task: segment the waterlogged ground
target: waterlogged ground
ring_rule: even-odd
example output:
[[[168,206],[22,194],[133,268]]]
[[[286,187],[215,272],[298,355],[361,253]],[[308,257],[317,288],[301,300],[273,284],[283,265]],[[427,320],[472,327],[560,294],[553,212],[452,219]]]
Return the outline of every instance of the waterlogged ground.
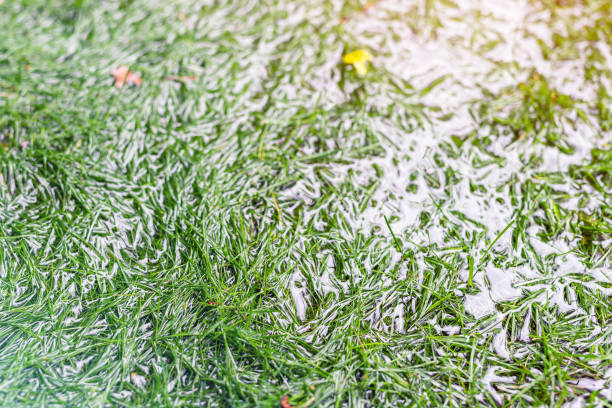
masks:
[[[610,406],[612,402],[612,149],[612,5],[607,1],[384,0],[367,6],[357,1],[291,1],[70,2],[4,0],[0,14],[0,406],[278,406],[284,394],[292,406]],[[374,57],[364,77],[342,62],[342,55],[357,49],[367,49]],[[113,88],[112,70],[123,64],[142,77],[143,85]]]

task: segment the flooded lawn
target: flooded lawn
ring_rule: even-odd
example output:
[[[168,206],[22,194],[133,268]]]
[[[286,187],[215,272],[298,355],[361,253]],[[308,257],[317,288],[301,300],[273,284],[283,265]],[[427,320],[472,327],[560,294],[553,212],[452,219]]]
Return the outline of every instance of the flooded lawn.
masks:
[[[612,403],[612,5],[608,0],[523,0],[241,1],[113,2],[0,1],[0,405],[5,406],[429,406],[606,406]]]

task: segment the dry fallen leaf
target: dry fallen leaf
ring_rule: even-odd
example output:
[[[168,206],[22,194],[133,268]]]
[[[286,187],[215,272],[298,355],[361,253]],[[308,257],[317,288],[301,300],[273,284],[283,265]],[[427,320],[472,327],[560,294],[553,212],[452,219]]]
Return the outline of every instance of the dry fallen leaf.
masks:
[[[280,400],[280,407],[283,408],[295,408],[291,405],[290,405],[288,396],[287,395],[283,395]]]
[[[129,72],[127,76],[127,83],[129,84],[133,84],[138,86],[141,85],[142,81],[141,77],[136,74],[132,72]]]
[[[198,77],[196,76],[167,76],[163,79],[171,81],[184,82],[194,81],[198,79]]]
[[[340,24],[342,24],[356,17],[361,14],[367,13],[368,11],[379,3],[380,3],[384,0],[375,0],[367,3],[363,6],[361,10],[358,11],[344,17],[340,18],[339,23]]]
[[[119,88],[123,87],[126,83],[129,84],[138,86],[141,85],[142,81],[141,77],[133,72],[129,71],[128,66],[122,65],[115,69],[112,73],[115,81],[114,84],[115,87]]]

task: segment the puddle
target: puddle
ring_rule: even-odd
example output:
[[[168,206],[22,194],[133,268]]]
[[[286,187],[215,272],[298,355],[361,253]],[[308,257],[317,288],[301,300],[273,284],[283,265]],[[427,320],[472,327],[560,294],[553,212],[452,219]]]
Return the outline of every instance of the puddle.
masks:
[[[523,358],[528,351],[521,347],[509,347],[505,324],[507,313],[499,313],[498,305],[519,302],[524,321],[516,338],[519,342],[531,342],[531,305],[538,304],[564,315],[574,312],[590,316],[592,310],[581,310],[567,276],[590,276],[584,285],[609,295],[612,276],[608,264],[599,268],[588,268],[576,255],[567,253],[577,247],[580,237],[567,231],[552,239],[541,239],[542,228],[535,224],[528,228],[526,235],[513,242],[513,228],[503,231],[528,210],[515,201],[516,193],[522,184],[536,180],[544,173],[567,173],[570,166],[588,162],[593,148],[601,148],[611,141],[609,133],[602,133],[596,126],[597,118],[589,116],[589,123],[578,121],[575,113],[557,115],[558,126],[574,148],[571,154],[532,140],[517,140],[510,134],[502,134],[473,115],[480,101],[489,100],[495,115],[508,115],[523,103],[509,92],[506,99],[490,98],[511,89],[518,89],[536,73],[550,81],[548,86],[579,100],[593,101],[596,93],[594,85],[584,80],[584,58],[549,61],[544,58],[535,37],[551,44],[553,22],[548,11],[536,8],[531,2],[518,1],[510,7],[503,1],[460,1],[457,9],[440,7],[436,11],[442,25],[432,33],[425,30],[417,34],[408,22],[423,17],[422,2],[387,0],[346,24],[346,30],[356,37],[356,44],[375,53],[374,70],[383,70],[415,87],[413,94],[406,96],[383,84],[364,82],[369,103],[378,108],[393,107],[396,117],[389,119],[378,117],[367,122],[379,135],[383,152],[378,155],[327,166],[326,170],[334,184],[353,183],[355,189],[370,197],[370,205],[359,207],[360,197],[343,199],[328,206],[342,213],[350,228],[389,242],[394,234],[410,242],[406,249],[428,248],[437,252],[446,247],[462,246],[471,237],[482,234],[470,249],[470,255],[479,260],[490,250],[516,261],[517,267],[498,267],[489,262],[478,266],[473,279],[474,290],[460,293],[465,311],[477,320],[493,316],[495,323],[481,334],[492,339],[491,350],[503,359]],[[593,211],[606,201],[606,197],[587,183],[560,182],[549,186],[570,198],[559,203],[565,211]],[[281,194],[284,203],[301,202],[307,207],[315,203],[324,187],[315,175],[317,165],[301,169],[306,178]],[[412,311],[407,300],[384,314],[377,308],[367,319],[377,328],[403,333],[403,315]],[[403,125],[401,117],[410,118],[411,113],[403,110],[406,102],[423,108],[431,120],[419,126]],[[305,211],[306,219],[324,230],[326,223],[318,210]],[[304,304],[310,304],[308,291],[301,291],[302,299],[295,299],[298,315],[304,316]],[[442,224],[457,226],[464,241],[456,240]],[[459,272],[459,287],[470,279],[467,267]],[[458,327],[439,326],[437,330],[451,335],[460,332]],[[490,368],[485,378],[512,383],[513,379],[497,377]],[[451,144],[453,135],[468,140],[459,149]],[[606,44],[598,42],[597,46],[609,62],[610,52]],[[491,141],[484,148],[473,144],[474,137]],[[435,81],[440,83],[421,97],[418,92]],[[424,212],[430,217],[425,227],[418,225]],[[492,163],[475,165],[485,153]],[[389,269],[394,268],[401,257],[392,255]],[[528,217],[545,216],[542,210],[532,210]],[[536,164],[528,162],[531,154],[541,158]],[[421,273],[430,266],[419,263],[416,267]],[[474,185],[481,186],[481,193],[474,192]],[[406,16],[414,12],[422,14],[412,18]],[[383,322],[385,314],[394,324]],[[603,389],[605,382],[593,382]],[[328,102],[338,102],[331,94]],[[445,145],[455,149],[450,155]],[[497,45],[486,46],[495,39]],[[391,16],[404,15],[404,20]],[[389,252],[398,255],[391,246]]]

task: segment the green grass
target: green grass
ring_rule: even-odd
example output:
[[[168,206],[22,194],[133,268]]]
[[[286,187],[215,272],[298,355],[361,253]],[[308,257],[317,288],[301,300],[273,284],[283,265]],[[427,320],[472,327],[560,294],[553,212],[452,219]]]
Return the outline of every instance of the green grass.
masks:
[[[580,399],[585,406],[611,406],[604,392],[612,386],[612,282],[611,265],[612,219],[611,74],[606,47],[612,46],[610,6],[606,0],[534,1],[525,25],[517,30],[516,61],[503,61],[490,54],[508,40],[500,28],[504,19],[477,7],[459,11],[452,0],[424,0],[399,6],[388,0],[362,14],[363,2],[266,0],[225,2],[76,1],[6,0],[0,6],[0,406],[277,406],[285,394],[293,406],[559,406]],[[357,48],[369,48],[376,58],[364,79],[340,62],[343,54]],[[111,71],[124,63],[144,78],[141,87],[114,88]],[[461,60],[418,60],[418,49],[428,46],[433,57],[448,48]],[[536,49],[541,62],[521,58],[525,49]],[[197,76],[195,81],[168,81],[166,76]],[[599,390],[589,390],[580,379],[602,383]],[[582,84],[581,93],[569,92],[576,81]],[[550,39],[534,28],[542,23]],[[579,71],[563,71],[572,63]]]

